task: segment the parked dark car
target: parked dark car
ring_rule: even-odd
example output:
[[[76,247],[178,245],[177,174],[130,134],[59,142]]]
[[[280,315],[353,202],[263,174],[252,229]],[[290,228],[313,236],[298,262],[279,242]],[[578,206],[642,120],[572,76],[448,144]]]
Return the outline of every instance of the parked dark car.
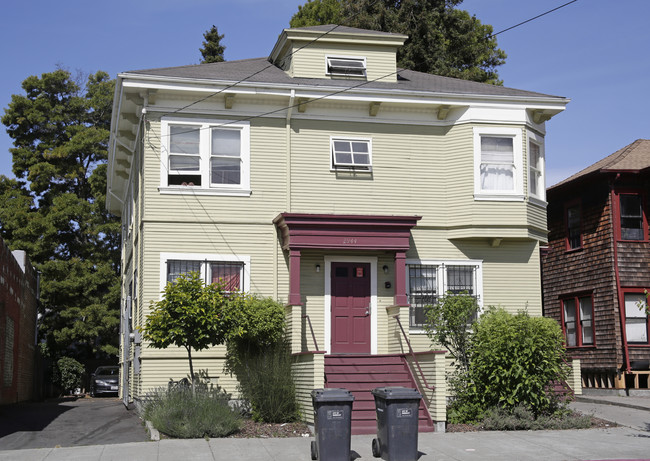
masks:
[[[119,387],[119,366],[99,366],[91,376],[90,385],[90,394],[92,397],[105,394],[117,394]]]

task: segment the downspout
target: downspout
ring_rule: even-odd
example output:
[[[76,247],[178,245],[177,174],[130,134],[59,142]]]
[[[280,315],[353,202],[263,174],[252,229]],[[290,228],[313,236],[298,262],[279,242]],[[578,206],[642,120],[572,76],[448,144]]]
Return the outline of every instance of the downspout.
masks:
[[[610,211],[611,209],[612,234],[614,254],[614,265],[619,311],[621,330],[621,335],[623,346],[625,370],[629,372],[630,368],[628,343],[626,338],[624,304],[624,297],[621,288],[619,269],[618,252],[617,237],[616,239],[617,230],[615,225],[616,221],[616,213],[618,210],[618,206],[615,206],[616,202],[614,196],[614,189],[613,184],[610,184],[610,198],[611,202]],[[619,175],[614,179],[618,179]]]
[[[286,186],[286,206],[285,211],[290,213],[291,209],[291,129],[291,120],[295,97],[295,90],[291,89],[288,106],[285,125],[286,164],[286,178],[285,182]],[[273,267],[274,287],[274,295],[277,300],[278,292],[278,242],[276,237],[274,244],[274,263]]]
[[[287,160],[286,183],[287,196],[286,200],[286,212],[291,212],[291,119],[293,107],[295,99],[295,91],[293,88],[291,91],[288,107],[286,119],[286,156]]]

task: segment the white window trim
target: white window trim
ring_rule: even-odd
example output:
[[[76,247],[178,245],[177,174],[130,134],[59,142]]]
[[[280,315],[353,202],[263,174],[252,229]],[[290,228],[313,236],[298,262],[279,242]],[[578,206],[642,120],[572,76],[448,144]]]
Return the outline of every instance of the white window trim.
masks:
[[[334,256],[325,256],[324,261],[325,268],[324,273],[324,330],[326,354],[331,354],[331,266],[333,262],[370,263],[370,288],[371,292],[370,301],[371,333],[371,354],[377,354],[378,348],[377,342],[378,334],[378,327],[377,323],[378,311],[377,280],[377,257]]]
[[[163,194],[223,195],[228,196],[251,196],[250,181],[250,122],[242,121],[207,119],[196,119],[184,117],[162,117],[161,122],[161,167],[159,191]],[[200,162],[201,186],[182,186],[168,185],[168,174],[170,139],[169,125],[186,125],[200,128]],[[211,128],[237,129],[241,131],[241,183],[237,185],[218,184],[214,185],[210,184],[210,138]]]
[[[332,55],[326,55],[325,64],[325,75],[330,76],[340,77],[361,78],[367,78],[367,64],[366,57],[360,56],[333,55]],[[358,61],[363,63],[363,75],[352,75],[344,73],[339,73],[337,72],[333,73],[329,72],[329,61],[332,59],[336,59],[354,61]]]
[[[474,200],[512,201],[524,201],[523,182],[523,163],[522,140],[522,129],[517,128],[495,127],[474,127],[473,131],[474,135]],[[481,165],[481,136],[508,137],[513,137],[513,143],[514,169],[513,178],[514,186],[512,191],[485,191],[481,189],[480,165]]]
[[[250,291],[250,261],[251,259],[249,255],[235,255],[219,254],[197,253],[178,253],[160,252],[160,299],[162,299],[162,293],[167,283],[167,261],[172,260],[204,261],[213,262],[236,262],[243,263],[244,282],[242,291],[246,292]],[[201,267],[201,277],[205,279],[205,272],[206,268],[203,264]]]
[[[336,136],[330,136],[330,171],[334,172],[339,171],[371,172],[373,167],[372,144],[372,138]],[[334,147],[334,141],[363,142],[368,143],[369,164],[356,166],[352,165],[335,166]]]
[[[448,260],[426,259],[406,259],[406,295],[410,296],[409,272],[408,265],[423,265],[436,266],[436,289],[439,296],[444,296],[446,292],[445,289],[447,285],[447,275],[444,269],[448,266],[471,266],[476,268],[475,277],[475,294],[479,308],[478,315],[481,315],[483,308],[483,260]],[[410,326],[410,318],[409,321],[409,334],[426,334],[425,329],[415,326]]]
[[[541,206],[547,206],[545,191],[546,191],[546,173],[544,137],[537,134],[531,131],[527,131],[528,147],[527,145],[528,157],[528,179],[529,199],[531,202]],[[532,174],[531,157],[530,151],[531,153],[530,144],[532,143],[536,144],[539,148],[540,161],[541,179],[540,189],[537,195],[530,194],[530,186]]]

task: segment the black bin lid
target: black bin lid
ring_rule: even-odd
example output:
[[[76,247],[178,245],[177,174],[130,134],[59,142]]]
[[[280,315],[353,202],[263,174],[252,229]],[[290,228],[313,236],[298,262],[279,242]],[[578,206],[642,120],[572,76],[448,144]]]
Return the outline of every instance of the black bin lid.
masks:
[[[316,389],[312,390],[311,394],[313,402],[350,402],[354,401],[354,396],[347,389],[339,388],[324,388],[320,389]]]
[[[376,388],[371,391],[374,396],[388,400],[418,400],[422,398],[422,396],[416,389],[399,386],[395,386],[393,387],[382,387]]]

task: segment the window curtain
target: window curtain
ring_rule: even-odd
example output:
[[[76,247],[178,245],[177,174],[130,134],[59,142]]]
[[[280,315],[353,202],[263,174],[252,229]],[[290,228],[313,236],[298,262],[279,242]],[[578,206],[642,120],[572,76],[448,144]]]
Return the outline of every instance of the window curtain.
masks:
[[[514,190],[514,161],[513,138],[487,137],[481,137],[481,155],[480,178],[482,190],[505,191],[509,191]]]

